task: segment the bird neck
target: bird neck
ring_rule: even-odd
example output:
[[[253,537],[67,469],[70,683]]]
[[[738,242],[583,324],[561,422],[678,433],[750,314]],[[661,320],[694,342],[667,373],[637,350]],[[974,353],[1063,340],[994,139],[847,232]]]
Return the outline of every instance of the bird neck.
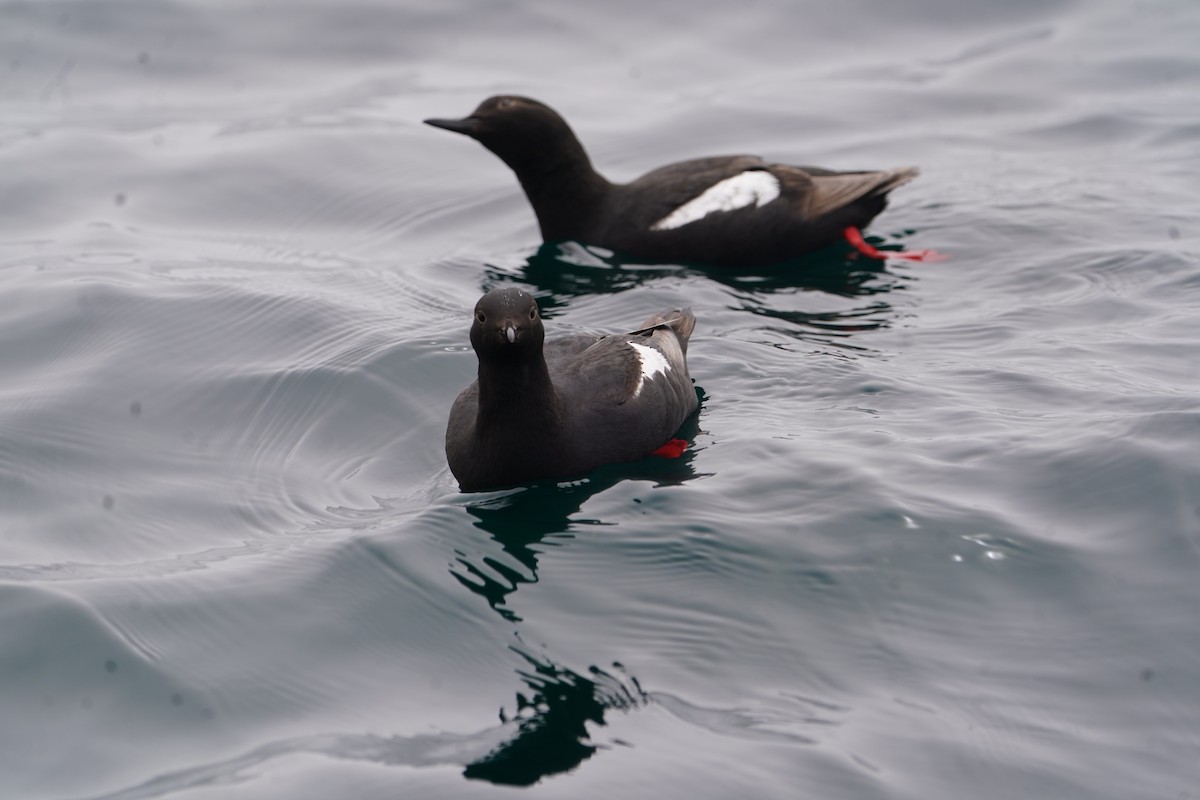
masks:
[[[590,223],[612,185],[594,169],[586,152],[577,140],[573,140],[553,155],[545,155],[534,164],[524,165],[515,171],[525,193],[536,214],[543,239],[549,241],[587,238]]]
[[[478,374],[479,390],[477,428],[482,432],[501,429],[533,434],[557,427],[561,416],[561,407],[544,359],[540,353],[534,360],[503,363],[490,363],[480,362]]]

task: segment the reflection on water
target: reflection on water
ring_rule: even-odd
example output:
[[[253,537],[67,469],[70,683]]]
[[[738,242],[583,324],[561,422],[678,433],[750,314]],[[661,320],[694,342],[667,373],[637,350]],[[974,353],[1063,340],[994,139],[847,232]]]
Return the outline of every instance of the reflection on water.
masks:
[[[843,242],[788,262],[753,268],[732,268],[690,264],[646,264],[603,248],[569,241],[543,244],[528,258],[510,263],[494,259],[484,267],[483,291],[517,281],[535,292],[547,310],[565,307],[574,297],[622,292],[664,277],[703,277],[738,289],[766,294],[801,289],[824,292],[835,296],[850,297],[883,293],[893,290],[898,277],[888,272],[888,262],[866,257]],[[902,246],[877,237],[868,237],[869,241],[882,250],[902,251]]]
[[[501,616],[513,622],[520,622],[520,617],[506,607],[507,597],[523,584],[538,582],[538,546],[552,537],[555,543],[572,538],[571,531],[581,526],[606,524],[599,520],[573,517],[589,499],[626,480],[652,481],[655,486],[679,485],[699,476],[691,465],[697,452],[690,447],[679,458],[651,457],[638,462],[603,466],[576,482],[541,482],[518,490],[471,500],[465,507],[476,527],[488,533],[512,561],[505,563],[493,555],[471,556],[461,551],[455,551],[455,567],[450,572],[462,585],[481,597]],[[697,389],[701,408],[686,421],[676,435],[691,443],[697,435],[705,398],[702,391]]]
[[[731,303],[727,308],[782,323],[763,328],[791,338],[852,349],[862,349],[846,340],[856,332],[877,330],[889,325],[895,308],[883,298],[891,292],[903,291],[912,277],[889,270],[889,263],[866,257],[845,245],[836,245],[788,263],[749,270],[690,265],[636,263],[610,251],[573,242],[542,244],[535,253],[510,265],[497,261],[485,267],[482,291],[514,283],[536,295],[544,317],[551,318],[566,311],[577,297],[625,292],[667,278],[697,278],[725,286]],[[805,306],[804,298],[811,298],[819,310],[792,309],[777,300],[788,297],[797,298],[795,302]],[[863,298],[863,302],[828,310],[829,298]],[[882,239],[872,238],[872,242],[884,249],[901,249],[899,244],[884,244]]]
[[[489,535],[512,561],[505,562],[491,554],[472,556],[457,550],[451,573],[460,584],[483,599],[503,618],[519,626],[522,618],[506,606],[508,597],[522,585],[537,583],[539,546],[562,545],[574,537],[572,531],[580,526],[607,524],[599,520],[576,517],[588,500],[625,480],[649,481],[656,487],[680,485],[699,476],[692,466],[696,451],[690,448],[677,458],[651,457],[635,463],[604,466],[578,481],[538,483],[518,490],[469,502],[465,509],[475,520],[474,525]],[[526,689],[517,693],[515,710],[511,717],[518,727],[515,735],[482,759],[467,766],[465,776],[500,784],[529,785],[548,775],[570,770],[596,752],[585,723],[603,724],[606,709],[628,710],[646,699],[636,681],[592,666],[587,677],[532,655],[523,647],[512,648],[528,665],[516,673]],[[677,435],[691,443],[697,435],[705,396],[698,388],[701,411],[691,416]],[[501,720],[508,723],[511,716],[501,711]],[[622,666],[614,662],[613,669],[621,672]]]
[[[529,692],[518,692],[513,716],[501,711],[501,721],[517,725],[515,733],[482,758],[467,765],[464,776],[499,784],[530,785],[546,777],[571,770],[604,748],[593,740],[588,723],[603,727],[608,711],[627,712],[652,704],[659,706],[683,723],[718,735],[796,745],[811,745],[817,740],[798,730],[815,730],[836,724],[847,708],[807,698],[789,698],[777,708],[757,710],[700,707],[670,693],[644,690],[636,677],[629,674],[623,664],[614,661],[607,670],[591,665],[586,676],[530,655],[520,646],[512,649],[527,662],[527,667],[517,672]]]
[[[517,733],[483,758],[468,765],[464,773],[466,777],[499,784],[530,785],[547,776],[573,769],[596,752],[597,746],[591,742],[587,722],[603,726],[607,710],[628,710],[644,702],[645,696],[636,680],[630,677],[623,680],[615,673],[623,669],[620,664],[613,664],[613,673],[592,666],[588,678],[545,661],[540,661],[527,653],[514,648],[527,662],[528,668],[517,671],[529,692],[518,692],[514,717]],[[507,715],[502,712],[501,719],[507,723]]]

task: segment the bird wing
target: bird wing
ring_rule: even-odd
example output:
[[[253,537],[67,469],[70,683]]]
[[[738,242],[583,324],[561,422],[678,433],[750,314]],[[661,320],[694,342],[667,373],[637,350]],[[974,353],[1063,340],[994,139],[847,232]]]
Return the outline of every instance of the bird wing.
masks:
[[[805,197],[803,215],[807,219],[816,219],[836,211],[864,197],[886,193],[916,177],[918,173],[917,167],[909,167],[879,171],[843,172],[819,171],[785,165],[772,165],[771,170],[776,174],[792,189]]]

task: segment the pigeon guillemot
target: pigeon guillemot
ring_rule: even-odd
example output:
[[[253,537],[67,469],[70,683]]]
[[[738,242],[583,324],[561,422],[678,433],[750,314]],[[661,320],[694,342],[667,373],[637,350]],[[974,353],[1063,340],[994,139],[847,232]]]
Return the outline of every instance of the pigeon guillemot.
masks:
[[[686,347],[696,321],[690,309],[667,309],[648,318],[636,332],[614,335],[577,334],[544,342],[544,329],[535,298],[520,289],[506,286],[487,293],[476,304],[470,338],[478,357],[478,378],[457,397],[451,409],[446,435],[446,452],[449,465],[463,492],[501,488],[531,481],[577,477],[601,465],[641,460],[675,441],[671,437],[699,404],[686,365]]]
[[[585,150],[562,116],[538,100],[512,95],[491,97],[464,119],[425,119],[429,125],[468,135],[494,153],[515,172],[533,208],[545,241],[573,240],[656,261],[679,261],[731,266],[757,266],[781,262],[832,244],[844,236],[852,237],[886,207],[887,193],[918,175],[915,166],[881,171],[846,172],[773,163],[748,155],[703,158],[666,165],[625,184],[610,183],[594,169]]]

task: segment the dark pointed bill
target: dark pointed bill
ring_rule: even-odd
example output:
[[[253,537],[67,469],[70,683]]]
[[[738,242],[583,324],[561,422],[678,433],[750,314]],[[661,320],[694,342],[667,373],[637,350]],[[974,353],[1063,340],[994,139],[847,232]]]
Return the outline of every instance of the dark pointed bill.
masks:
[[[460,119],[454,119],[432,118],[424,120],[424,123],[439,128],[467,135],[471,135],[475,132],[478,121],[471,117],[467,117]]]

